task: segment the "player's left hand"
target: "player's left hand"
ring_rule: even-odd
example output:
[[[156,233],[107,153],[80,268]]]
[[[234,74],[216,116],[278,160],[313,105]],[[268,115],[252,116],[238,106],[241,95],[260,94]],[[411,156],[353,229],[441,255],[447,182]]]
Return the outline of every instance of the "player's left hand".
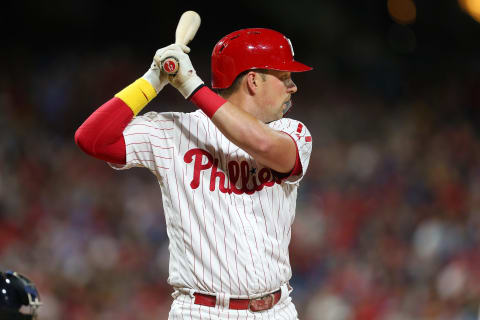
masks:
[[[200,86],[204,84],[204,83],[196,73],[195,69],[193,67],[189,57],[187,54],[189,50],[185,52],[184,47],[188,48],[187,46],[175,44],[168,48],[160,54],[157,53],[154,58],[155,62],[159,65],[162,65],[163,61],[168,58],[172,57],[176,59],[179,63],[179,68],[176,74],[172,75],[168,75],[168,80],[186,99]]]
[[[155,54],[150,68],[142,77],[150,83],[155,89],[157,94],[168,84],[167,74],[160,68],[160,64],[156,62],[155,57],[160,56],[166,51],[179,46],[174,44],[168,46],[157,50]],[[186,46],[182,45],[180,47],[183,52],[188,53],[190,52],[190,48]]]
[[[149,70],[142,76],[142,78],[148,81],[154,88],[157,94],[161,91],[168,82],[167,76],[161,70],[155,61],[153,61],[151,65]]]

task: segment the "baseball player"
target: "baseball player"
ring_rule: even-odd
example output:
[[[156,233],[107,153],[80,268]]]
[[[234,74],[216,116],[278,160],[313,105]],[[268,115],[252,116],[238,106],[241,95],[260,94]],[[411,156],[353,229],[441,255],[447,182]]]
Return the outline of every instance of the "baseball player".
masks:
[[[17,320],[33,320],[37,318],[37,309],[41,304],[38,292],[34,284],[26,277],[16,272],[10,271],[0,272],[0,319]]]
[[[76,143],[88,154],[108,162],[116,169],[127,169],[133,167],[146,167],[156,176],[161,190],[169,240],[170,261],[168,282],[174,289],[169,319],[297,319],[297,312],[289,294],[292,290],[288,283],[291,276],[288,249],[295,212],[298,185],[308,166],[313,141],[305,125],[298,121],[282,117],[291,106],[291,96],[298,90],[291,77],[291,73],[312,70],[307,66],[294,60],[292,44],[284,35],[271,29],[252,28],[239,30],[223,37],[215,46],[211,57],[212,87],[216,92],[207,87],[195,71],[188,56],[190,48],[176,44],[157,50],[150,69],[140,78],[117,94],[93,113],[78,129],[75,136]],[[169,112],[137,114],[169,83],[199,109],[191,113]],[[171,56],[179,62],[179,71],[174,75],[168,75],[158,67]]]

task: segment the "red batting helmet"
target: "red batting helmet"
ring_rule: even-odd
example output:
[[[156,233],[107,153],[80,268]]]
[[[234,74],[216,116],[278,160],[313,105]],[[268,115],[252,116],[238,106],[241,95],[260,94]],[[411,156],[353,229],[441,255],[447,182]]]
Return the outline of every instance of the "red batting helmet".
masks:
[[[266,69],[295,72],[300,72],[312,70],[312,68],[294,60],[293,55],[293,48],[289,39],[279,32],[270,29],[260,28],[250,28],[236,31],[225,36],[216,44],[213,50],[211,60],[212,88],[218,89],[227,88],[232,84],[235,79],[241,72],[252,69]]]

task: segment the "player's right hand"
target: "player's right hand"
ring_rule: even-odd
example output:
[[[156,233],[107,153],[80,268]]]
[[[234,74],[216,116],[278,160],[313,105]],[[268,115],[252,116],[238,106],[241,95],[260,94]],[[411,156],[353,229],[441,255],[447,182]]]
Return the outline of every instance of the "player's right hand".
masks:
[[[159,65],[162,65],[163,61],[168,58],[175,58],[179,63],[179,68],[176,74],[168,75],[168,80],[186,99],[200,86],[204,84],[204,83],[197,75],[188,56],[189,48],[183,45],[175,44],[168,47],[163,51],[161,53],[157,51],[157,53],[154,58],[155,62]],[[188,50],[185,50],[186,47]]]
[[[155,89],[157,94],[161,91],[168,82],[167,74],[164,72],[162,70],[159,63],[157,63],[155,57],[160,56],[166,51],[178,45],[173,44],[166,47],[157,50],[155,54],[150,68],[142,77],[150,83]],[[181,48],[184,52],[189,53],[191,48],[182,45]]]

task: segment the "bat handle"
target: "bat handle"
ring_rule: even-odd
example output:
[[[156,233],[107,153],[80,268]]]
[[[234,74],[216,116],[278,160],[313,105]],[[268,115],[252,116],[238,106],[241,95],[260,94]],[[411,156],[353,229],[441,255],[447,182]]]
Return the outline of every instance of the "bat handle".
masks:
[[[177,72],[179,68],[179,63],[178,59],[172,56],[168,56],[170,57],[167,57],[161,62],[162,66],[161,66],[164,71],[165,72],[170,75],[175,75]]]

